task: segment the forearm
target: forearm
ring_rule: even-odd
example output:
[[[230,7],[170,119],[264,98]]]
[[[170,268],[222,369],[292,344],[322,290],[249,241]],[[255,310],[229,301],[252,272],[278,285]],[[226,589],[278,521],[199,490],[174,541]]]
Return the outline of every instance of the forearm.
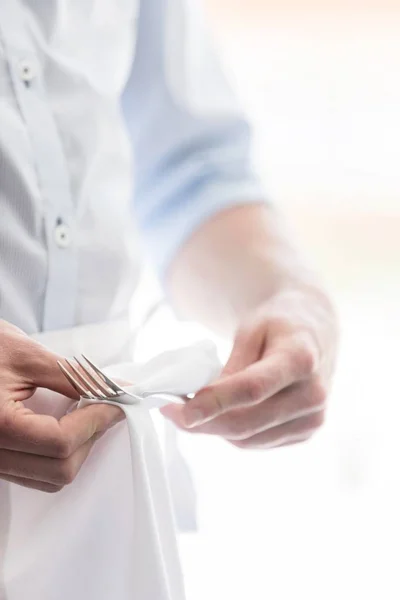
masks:
[[[248,206],[236,207],[219,214],[200,228],[185,245],[172,263],[168,275],[167,283],[172,300],[179,314],[185,317],[196,319],[219,333],[231,336],[240,322],[257,307],[269,301],[273,307],[278,297],[279,311],[285,306],[287,297],[289,306],[293,307],[293,298],[298,296],[299,306],[311,298],[316,298],[317,310],[331,312],[330,304],[317,278],[290,240],[279,219],[273,210],[261,204]]]

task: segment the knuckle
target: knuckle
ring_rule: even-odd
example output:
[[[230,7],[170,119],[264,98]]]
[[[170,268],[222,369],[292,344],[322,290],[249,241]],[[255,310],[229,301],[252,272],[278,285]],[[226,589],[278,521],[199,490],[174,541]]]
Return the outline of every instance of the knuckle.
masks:
[[[325,405],[327,397],[327,389],[318,378],[312,384],[310,388],[308,397],[310,406],[314,408],[321,408]]]
[[[317,430],[325,424],[326,416],[326,412],[323,410],[322,410],[315,413],[314,418],[314,425]]]
[[[316,367],[316,362],[317,362],[315,353],[309,345],[302,344],[293,349],[293,359],[296,367],[296,371],[300,377],[304,378],[310,376],[314,371]]]
[[[56,483],[63,486],[69,484],[73,482],[77,474],[77,469],[75,465],[72,461],[68,460],[60,461],[56,474]]]
[[[207,417],[209,417],[215,414],[221,414],[225,413],[228,408],[226,405],[226,402],[216,389],[212,391],[210,406],[205,409],[205,413]]]
[[[224,392],[217,386],[210,386],[205,388],[198,394],[196,399],[188,402],[188,407],[192,410],[198,411],[204,419],[208,419],[214,416],[224,414],[229,408],[229,406]]]
[[[73,449],[71,439],[62,437],[55,439],[52,443],[52,454],[54,458],[59,459],[67,459],[72,453]]]
[[[325,421],[325,411],[321,410],[314,413],[309,416],[309,420],[310,434],[311,434],[317,430],[321,427],[322,427]]]
[[[266,391],[266,382],[262,377],[258,376],[257,377],[253,377],[247,381],[244,391],[245,398],[251,403],[256,403],[263,399],[265,395]]]

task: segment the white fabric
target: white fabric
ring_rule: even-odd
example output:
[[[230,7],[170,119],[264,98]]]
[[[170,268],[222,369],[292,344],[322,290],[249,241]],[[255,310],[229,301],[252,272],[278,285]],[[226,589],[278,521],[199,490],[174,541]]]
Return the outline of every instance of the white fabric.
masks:
[[[83,353],[92,359],[100,367],[131,359],[134,345],[134,333],[128,320],[123,319],[78,326],[63,330],[50,331],[30,336],[55,353],[66,356],[72,356],[78,353]],[[106,339],[108,344],[103,344]]]
[[[135,404],[122,404],[127,420],[116,426],[97,442],[74,483],[55,495],[49,495],[4,482],[0,483],[1,512],[0,523],[0,545],[3,562],[0,586],[0,600],[159,600],[184,600],[184,592],[168,488],[162,459],[149,409],[165,402],[162,396],[155,395]],[[220,368],[214,347],[207,343],[161,355],[143,367],[127,363],[108,368],[109,374],[136,381],[135,391],[149,389],[185,393],[192,393],[218,375]],[[71,403],[62,397],[42,390],[33,397],[30,404],[38,412],[45,412],[60,417]]]

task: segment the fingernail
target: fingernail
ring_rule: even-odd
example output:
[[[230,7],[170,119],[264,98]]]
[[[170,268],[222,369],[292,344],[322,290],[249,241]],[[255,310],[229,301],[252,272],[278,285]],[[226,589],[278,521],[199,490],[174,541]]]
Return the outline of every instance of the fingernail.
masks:
[[[197,409],[187,407],[184,413],[184,422],[186,427],[191,428],[200,425],[205,419],[204,413],[201,409],[195,408]]]

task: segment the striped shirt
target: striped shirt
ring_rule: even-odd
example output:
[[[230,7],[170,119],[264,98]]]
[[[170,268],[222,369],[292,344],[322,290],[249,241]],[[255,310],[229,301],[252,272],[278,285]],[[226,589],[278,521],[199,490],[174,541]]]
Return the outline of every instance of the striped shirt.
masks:
[[[68,328],[78,325],[125,318],[137,280],[139,259],[136,231],[141,232],[146,250],[162,278],[175,253],[195,229],[216,212],[232,205],[259,200],[264,192],[251,169],[249,157],[249,128],[221,71],[196,0],[142,0],[64,0],[8,0],[0,3],[0,316],[30,333]]]

